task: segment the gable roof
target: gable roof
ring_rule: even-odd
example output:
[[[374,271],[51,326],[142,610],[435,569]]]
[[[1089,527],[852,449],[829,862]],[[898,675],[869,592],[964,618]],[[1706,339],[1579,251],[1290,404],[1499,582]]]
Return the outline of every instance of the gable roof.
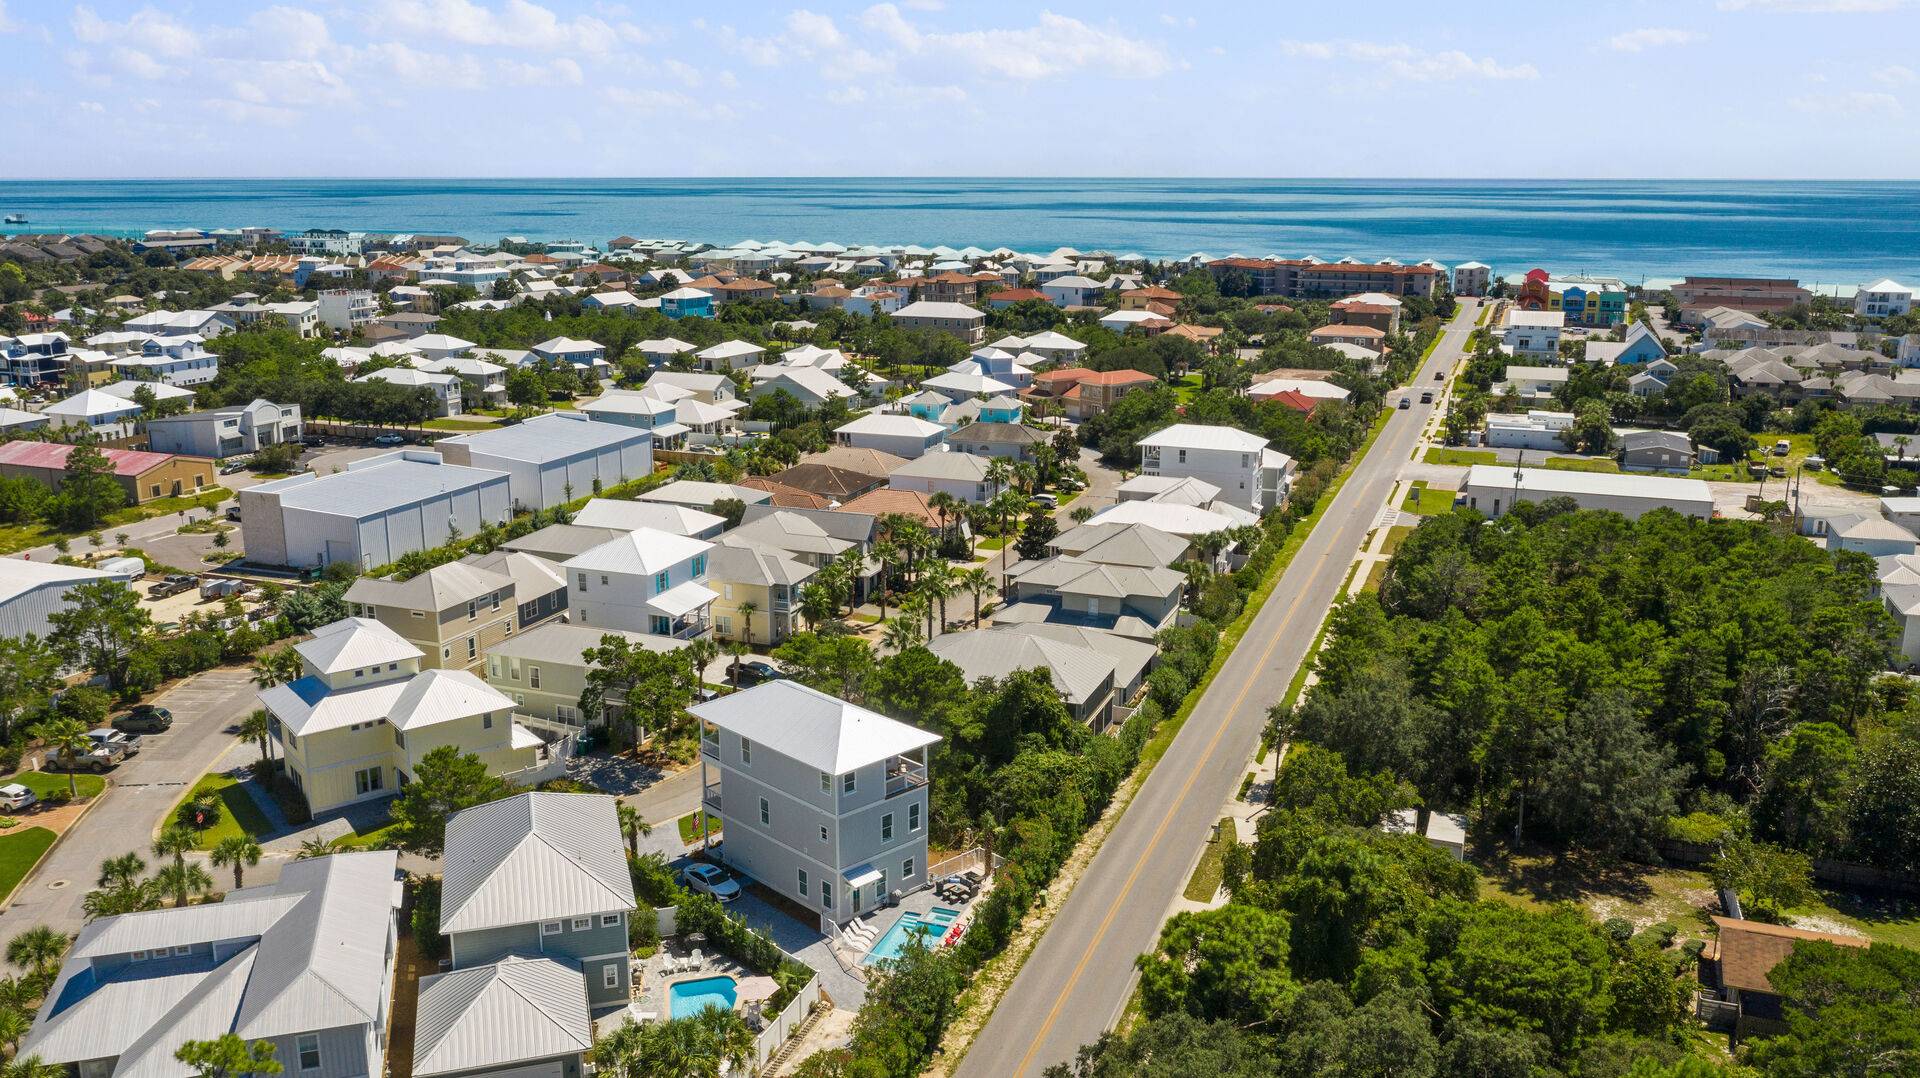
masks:
[[[545,957],[509,955],[496,962],[420,979],[411,1073],[421,1076],[508,1068],[521,1063],[584,1052],[592,1046],[591,1020],[580,969]]]
[[[1794,943],[1800,941],[1821,941],[1841,946],[1867,947],[1869,940],[1713,915],[1712,920],[1719,931],[1712,950],[1720,963],[1722,984],[1743,990],[1772,994],[1777,991],[1771,984],[1769,975],[1774,967],[1791,953]]]
[[[713,544],[649,527],[640,527],[582,553],[563,563],[563,568],[647,575],[657,574],[707,551]]]
[[[357,578],[342,597],[347,601],[382,606],[392,606],[415,610],[444,610],[471,601],[486,599],[497,593],[510,593],[515,581],[510,577],[469,564],[454,562],[433,567],[404,581],[364,577]]]
[[[447,820],[440,930],[444,934],[512,926],[576,916],[634,909],[636,905],[613,797],[604,795],[530,792],[463,810]]]
[[[975,631],[942,634],[926,645],[933,654],[958,666],[970,682],[983,677],[1001,678],[1022,669],[1045,668],[1067,704],[1075,707],[1091,701],[1104,685],[1109,685],[1115,673],[1115,664],[1099,652],[1088,647],[1043,636],[1002,631]]]
[[[421,651],[382,623],[368,618],[346,618],[315,629],[312,638],[293,646],[309,667],[321,674],[328,674],[424,657]]]

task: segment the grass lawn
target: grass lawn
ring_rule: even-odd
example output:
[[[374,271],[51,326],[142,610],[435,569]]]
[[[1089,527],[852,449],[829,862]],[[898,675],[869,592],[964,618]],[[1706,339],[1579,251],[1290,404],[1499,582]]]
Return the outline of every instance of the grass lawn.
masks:
[[[976,541],[975,546],[978,550],[998,551],[1006,546],[1009,537],[988,537]]]
[[[447,418],[434,418],[426,421],[424,425],[427,429],[447,431],[465,432],[484,431],[498,429],[499,424],[490,422]]]
[[[240,781],[228,774],[216,773],[204,776],[182,799],[181,803],[206,793],[214,793],[224,809],[218,822],[200,833],[199,849],[211,850],[224,838],[245,835],[257,840],[271,831],[272,825]]]
[[[682,842],[691,845],[700,839],[699,813],[689,813],[679,819],[677,825]],[[707,816],[709,832],[718,832],[722,826],[720,818],[709,813]]]
[[[1223,883],[1223,856],[1227,845],[1235,841],[1235,832],[1232,818],[1222,818],[1217,826],[1215,835],[1204,848],[1199,861],[1184,891],[1184,897],[1191,901],[1207,902],[1212,900]]]
[[[0,780],[0,784],[17,783],[30,789],[44,801],[56,790],[63,795],[70,790],[69,775],[32,771],[23,771]],[[78,796],[82,800],[100,795],[105,786],[105,780],[102,776],[90,774],[77,774],[71,777]]]
[[[1494,452],[1487,450],[1466,450],[1448,447],[1432,447],[1425,453],[1424,462],[1430,464],[1464,466],[1498,464],[1498,458]]]
[[[1382,545],[1382,552],[1390,558],[1404,542],[1415,530],[1415,526],[1409,525],[1397,525],[1389,529],[1387,536]]]
[[[223,487],[213,487],[191,496],[157,498],[138,506],[129,506],[107,514],[98,530],[109,542],[116,528],[153,517],[186,510],[210,508],[232,497],[235,492]],[[86,532],[63,532],[39,522],[0,526],[0,554],[9,554],[52,543],[63,537],[77,548],[87,548]]]
[[[1434,515],[1443,514],[1451,510],[1454,499],[1454,492],[1428,487],[1425,481],[1415,481],[1401,507],[1401,511],[1421,515]]]
[[[1596,473],[1620,473],[1619,464],[1611,459],[1599,458],[1549,457],[1544,461],[1543,468],[1550,470],[1557,470]]]
[[[1676,924],[1683,938],[1705,939],[1711,936],[1708,907],[1715,902],[1707,873],[1690,868],[1627,864],[1602,866],[1571,859],[1558,864],[1547,855],[1510,855],[1503,850],[1486,853],[1477,851],[1469,858],[1483,874],[1480,885],[1481,897],[1539,910],[1559,901],[1573,901],[1601,920],[1619,916],[1641,927],[1664,921]],[[1788,912],[1797,927],[1843,934],[1861,934],[1875,941],[1910,947],[1920,946],[1920,900],[1836,892],[1821,888],[1815,903]]]
[[[349,850],[372,850],[384,848],[390,835],[398,825],[390,822],[364,832],[356,832],[338,837],[330,843],[334,848]]]
[[[52,845],[57,836],[45,827],[28,827],[0,834],[0,901],[10,895]]]
[[[1187,374],[1174,383],[1177,404],[1184,405],[1190,402],[1201,390],[1204,378],[1199,374]]]
[[[1361,592],[1377,593],[1386,570],[1387,562],[1383,561],[1377,561],[1370,564],[1367,577],[1361,587]]]

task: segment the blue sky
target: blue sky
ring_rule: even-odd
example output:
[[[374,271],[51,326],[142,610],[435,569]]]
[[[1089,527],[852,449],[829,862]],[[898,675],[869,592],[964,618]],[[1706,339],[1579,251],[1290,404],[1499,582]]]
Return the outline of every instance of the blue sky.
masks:
[[[297,7],[181,0],[0,0],[0,57],[9,103],[0,115],[0,175],[17,178],[148,176],[502,176],[965,175],[1920,178],[1920,0],[1630,0],[1618,3],[1341,4],[1150,2],[1011,4],[986,0],[697,4],[547,0],[312,0]]]

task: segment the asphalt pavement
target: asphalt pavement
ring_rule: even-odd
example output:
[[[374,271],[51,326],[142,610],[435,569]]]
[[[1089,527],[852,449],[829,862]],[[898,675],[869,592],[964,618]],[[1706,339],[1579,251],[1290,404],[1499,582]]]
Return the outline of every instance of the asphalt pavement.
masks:
[[[257,704],[256,689],[246,668],[222,667],[189,677],[153,701],[171,710],[175,723],[166,733],[142,735],[142,752],[110,772],[111,785],[15,892],[11,905],[0,913],[0,942],[38,924],[73,933],[83,927],[82,901],[95,882],[101,860],[132,851],[153,862],[149,846],[159,824],[184,793],[234,743],[236,726]]]
[[[1414,376],[1412,407],[1395,411],[1369,453],[1360,461],[1163,757],[1105,841],[955,1072],[961,1078],[997,1078],[1038,1075],[1050,1064],[1072,1061],[1080,1046],[1097,1040],[1117,1019],[1133,990],[1135,957],[1155,946],[1164,918],[1184,886],[1223,804],[1233,794],[1257,745],[1270,706],[1282,697],[1437,404],[1421,405],[1416,390],[1436,385],[1432,374],[1458,363],[1478,309],[1464,303],[1427,364]]]

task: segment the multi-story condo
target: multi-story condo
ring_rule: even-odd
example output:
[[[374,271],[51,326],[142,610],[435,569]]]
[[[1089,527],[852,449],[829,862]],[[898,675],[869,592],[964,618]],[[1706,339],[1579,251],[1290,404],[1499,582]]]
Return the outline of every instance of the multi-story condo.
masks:
[[[169,386],[186,387],[213,381],[218,375],[219,357],[204,348],[204,341],[195,334],[182,337],[157,338],[146,341],[139,355],[112,360],[109,365],[126,376],[159,382]],[[141,372],[151,372],[150,378]]]
[[[706,586],[708,553],[714,544],[643,526],[582,553],[561,564],[572,586],[568,602],[575,624],[685,639],[699,638],[709,631],[709,611],[718,594]]]
[[[1293,470],[1293,459],[1267,447],[1268,440],[1231,427],[1190,424],[1176,424],[1138,440],[1142,453],[1141,475],[1200,479],[1220,489],[1222,501],[1259,511],[1284,503]]]
[[[1779,311],[1811,301],[1812,293],[1793,279],[1777,279],[1689,276],[1668,289],[1675,304],[1683,309],[1703,310],[1715,306],[1750,312]]]
[[[316,813],[354,802],[389,796],[416,776],[419,761],[434,749],[448,745],[478,756],[494,774],[541,780],[552,776],[532,772],[546,754],[542,739],[513,720],[513,701],[466,670],[421,669],[422,652],[376,620],[349,617],[316,630],[313,638],[294,646],[304,665],[301,679],[263,690],[258,696],[273,720],[274,739],[280,744],[289,777]]]
[[[892,313],[892,321],[902,329],[938,332],[957,337],[969,345],[977,345],[984,340],[986,314],[974,308],[960,303],[922,300],[905,305]]]
[[[371,291],[363,289],[327,289],[318,293],[318,317],[328,328],[341,333],[351,333],[371,323],[378,315],[378,307]]]
[[[1545,312],[1552,311],[1564,313],[1566,324],[1590,327],[1608,327],[1624,322],[1628,311],[1627,286],[1617,279],[1586,277],[1553,278],[1545,270],[1536,268],[1528,272],[1514,301],[1518,310]]]
[[[1908,313],[1913,307],[1915,290],[1889,278],[1859,288],[1854,295],[1854,309],[1856,314],[1865,317],[1889,317]]]
[[[1219,281],[1244,272],[1252,294],[1294,297],[1334,297],[1366,292],[1377,292],[1398,296],[1413,295],[1431,298],[1437,291],[1441,273],[1432,266],[1391,263],[1321,262],[1304,259],[1269,259],[1234,257],[1207,262],[1206,267]]]
[[[142,1074],[173,1076],[192,1073],[174,1054],[183,1044],[228,1033],[270,1044],[283,1073],[323,1078],[385,1075],[388,1007],[393,981],[399,891],[394,851],[368,851],[286,862],[273,883],[233,890],[222,902],[129,913],[90,921],[74,941],[20,1052],[84,1078]]]
[[[776,681],[697,705],[690,710],[702,723],[701,760],[702,802],[722,819],[725,863],[820,913],[823,923],[843,924],[885,903],[891,895],[913,891],[927,883],[928,750],[940,737],[790,681]]]
[[[455,972],[502,961],[512,956],[545,956],[566,966],[592,1008],[624,1003],[629,997],[629,954],[627,918],[637,907],[613,798],[605,795],[530,792],[456,812],[447,822],[439,928],[448,939],[450,963]]]
[[[0,337],[0,356],[8,381],[16,385],[31,385],[60,379],[66,372],[70,341],[66,334],[57,332],[23,334],[17,337]]]
[[[285,241],[290,249],[297,253],[339,255],[358,254],[366,242],[366,234],[362,232],[352,232],[343,230],[314,228],[287,237]]]
[[[297,404],[280,405],[260,398],[246,404],[153,418],[146,421],[151,449],[156,452],[178,453],[217,459],[256,452],[263,447],[301,440],[303,432],[300,409]]]
[[[363,577],[356,579],[343,596],[351,616],[374,619],[423,652],[421,667],[476,670],[484,663],[484,653],[514,633],[518,616],[515,581],[507,575],[458,562],[438,566],[402,580]]]
[[[1484,296],[1489,292],[1491,280],[1491,268],[1487,265],[1473,260],[1453,267],[1452,291],[1458,296]]]

